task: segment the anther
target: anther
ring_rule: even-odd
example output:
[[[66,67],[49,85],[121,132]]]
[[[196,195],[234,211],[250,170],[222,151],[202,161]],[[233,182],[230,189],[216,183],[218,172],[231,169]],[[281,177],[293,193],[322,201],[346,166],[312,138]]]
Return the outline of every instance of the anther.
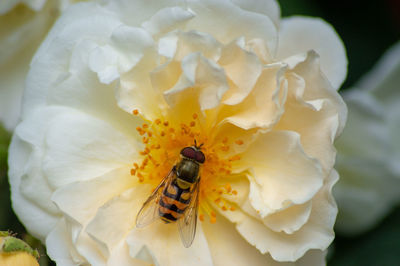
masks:
[[[136,170],[135,169],[131,169],[130,172],[131,175],[134,176],[136,172]]]
[[[136,109],[135,109],[132,111],[133,115],[138,115],[139,111]]]
[[[192,115],[193,119],[197,119],[198,117],[197,113],[195,113]]]
[[[243,140],[237,140],[234,142],[238,145],[243,145],[244,144]]]

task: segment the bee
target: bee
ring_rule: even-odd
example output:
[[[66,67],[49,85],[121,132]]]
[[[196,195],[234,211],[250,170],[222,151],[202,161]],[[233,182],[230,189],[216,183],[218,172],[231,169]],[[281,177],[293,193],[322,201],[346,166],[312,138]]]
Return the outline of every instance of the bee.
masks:
[[[154,191],[145,202],[139,212],[136,218],[136,227],[141,228],[146,226],[160,218],[164,223],[170,223],[177,222],[178,229],[180,234],[183,245],[187,248],[190,247],[194,239],[196,231],[199,200],[199,194],[200,178],[199,173],[200,167],[205,161],[205,156],[200,149],[203,144],[198,147],[195,140],[195,145],[191,146],[185,147],[180,151],[181,159],[176,165],[174,165],[168,175],[164,177]]]

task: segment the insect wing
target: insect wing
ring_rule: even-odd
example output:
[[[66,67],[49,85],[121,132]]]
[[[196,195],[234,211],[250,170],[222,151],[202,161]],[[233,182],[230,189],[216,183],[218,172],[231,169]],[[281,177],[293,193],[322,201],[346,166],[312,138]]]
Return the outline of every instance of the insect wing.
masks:
[[[180,234],[183,244],[186,248],[190,247],[194,239],[196,231],[197,223],[197,219],[199,199],[199,187],[200,179],[193,189],[193,193],[189,205],[186,210],[183,217],[177,221]]]
[[[153,192],[145,202],[142,207],[139,211],[136,220],[136,227],[141,228],[146,226],[153,222],[159,218],[159,201],[163,191],[164,187],[168,186],[169,184],[175,176],[174,170],[171,170],[168,175],[163,178],[163,179]]]

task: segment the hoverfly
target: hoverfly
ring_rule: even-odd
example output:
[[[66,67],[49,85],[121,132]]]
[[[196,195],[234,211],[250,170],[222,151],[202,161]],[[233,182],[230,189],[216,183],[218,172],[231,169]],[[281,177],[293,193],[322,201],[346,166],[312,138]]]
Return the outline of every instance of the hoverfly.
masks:
[[[202,144],[198,147],[195,140],[195,145],[183,148],[180,153],[182,159],[175,165],[174,165],[168,175],[164,178],[145,202],[139,212],[136,218],[136,227],[141,228],[153,222],[159,218],[166,223],[177,222],[182,242],[185,247],[190,247],[194,239],[196,231],[199,197],[200,178],[199,173],[200,165],[205,162],[205,155],[200,150]]]

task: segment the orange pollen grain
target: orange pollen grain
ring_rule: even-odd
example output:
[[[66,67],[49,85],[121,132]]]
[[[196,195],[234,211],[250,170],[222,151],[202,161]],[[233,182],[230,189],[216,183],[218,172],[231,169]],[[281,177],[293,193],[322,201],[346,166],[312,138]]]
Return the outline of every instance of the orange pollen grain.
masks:
[[[140,112],[136,109],[135,109],[132,111],[133,115],[138,115],[139,113]]]

